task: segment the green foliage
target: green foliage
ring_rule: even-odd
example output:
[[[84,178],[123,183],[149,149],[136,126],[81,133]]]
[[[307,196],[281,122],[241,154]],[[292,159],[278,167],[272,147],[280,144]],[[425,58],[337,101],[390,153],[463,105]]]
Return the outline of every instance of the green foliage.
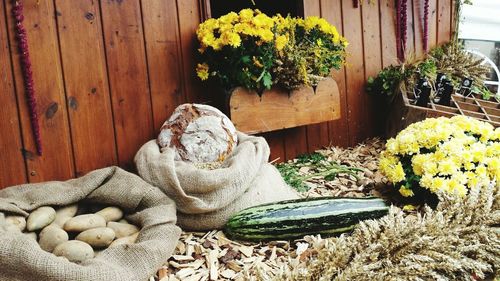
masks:
[[[300,192],[308,191],[310,188],[306,183],[307,180],[314,178],[322,178],[327,181],[331,181],[342,174],[354,177],[354,178],[358,179],[357,172],[362,171],[361,169],[351,167],[333,162],[328,160],[327,157],[320,153],[315,152],[311,154],[306,154],[298,156],[295,162],[282,163],[275,165],[281,174],[285,182]],[[310,169],[308,174],[303,174],[299,171],[301,167],[307,167]]]

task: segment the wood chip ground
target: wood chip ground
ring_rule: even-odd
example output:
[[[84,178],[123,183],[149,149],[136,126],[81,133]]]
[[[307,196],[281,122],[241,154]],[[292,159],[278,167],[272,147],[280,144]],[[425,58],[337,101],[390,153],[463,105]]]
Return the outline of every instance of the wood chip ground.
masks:
[[[314,257],[320,249],[324,247],[328,240],[317,237],[307,236],[300,240],[292,241],[275,241],[257,244],[251,244],[228,239],[222,231],[214,230],[206,233],[183,232],[174,254],[150,281],[171,281],[184,280],[188,281],[213,280],[256,280],[257,274],[267,280],[278,274],[290,263],[300,264]],[[335,196],[341,196],[362,197],[370,195],[380,195],[377,187],[386,186],[387,181],[378,171],[378,157],[385,143],[378,139],[372,139],[352,148],[343,148],[333,147],[317,151],[333,161],[364,170],[358,173],[359,180],[346,176],[340,176],[331,181],[326,181],[321,178],[311,178],[307,183],[312,189],[301,194],[304,197]],[[307,174],[308,170],[305,166],[299,173]]]

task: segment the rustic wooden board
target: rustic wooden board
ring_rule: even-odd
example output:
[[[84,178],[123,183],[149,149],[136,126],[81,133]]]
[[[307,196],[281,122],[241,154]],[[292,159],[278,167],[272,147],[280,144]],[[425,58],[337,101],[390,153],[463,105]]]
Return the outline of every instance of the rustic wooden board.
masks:
[[[182,70],[183,89],[187,99],[190,102],[203,102],[208,101],[211,93],[207,88],[203,86],[200,79],[196,75],[195,69],[197,62],[196,57],[198,47],[199,47],[195,32],[201,20],[200,0],[183,0],[181,1],[177,1],[178,15],[178,24],[180,32],[180,46],[182,54]],[[218,89],[210,89],[213,91]]]
[[[284,162],[286,159],[286,155],[284,142],[283,135],[283,131],[275,131],[273,132],[269,132],[261,134],[261,136],[265,138],[270,148],[270,154],[269,161],[274,161],[278,163],[280,162]]]
[[[116,147],[109,87],[106,71],[106,62],[102,35],[101,20],[98,2],[87,0],[70,2],[63,0],[57,0],[56,3],[58,28],[68,107],[75,161],[76,175],[80,176],[90,171],[103,167],[117,164]]]
[[[424,55],[423,42],[423,1],[417,0],[412,0],[413,8],[414,33],[415,49],[415,54],[416,58],[420,58]]]
[[[149,85],[140,5],[138,1],[116,1],[106,0],[101,2],[101,6],[108,67],[108,72],[111,91],[119,162],[121,166],[131,170],[133,166],[132,160],[135,154],[142,145],[153,137],[153,125]]]
[[[372,5],[363,5],[361,8],[363,24],[363,43],[364,49],[363,49],[365,73],[365,81],[370,77],[375,77],[382,67],[381,54],[381,36],[379,14],[379,3],[376,2]],[[382,116],[379,109],[374,106],[379,98],[372,95],[368,95],[365,90],[363,93],[365,113],[364,118],[366,120],[370,120],[365,128],[365,132],[364,137],[369,137],[381,134],[379,128],[381,123],[380,116]],[[409,39],[413,39],[413,36],[409,36]]]
[[[323,122],[340,118],[339,101],[339,94],[336,82],[331,78],[327,78],[319,83],[315,91],[310,87],[306,87],[290,92],[274,90],[266,91],[260,96],[253,92],[241,87],[236,88],[233,92],[230,101],[230,116],[237,129],[243,132],[250,133],[259,133]]]
[[[5,18],[0,18],[0,85],[2,85],[2,91],[0,91],[0,126],[2,134],[0,138],[0,188],[7,186],[19,184],[26,182],[27,178],[25,162],[22,155],[22,138],[19,123],[18,108],[15,89],[13,84],[11,62],[9,52],[9,40],[7,34],[7,28]],[[4,1],[0,1],[0,16],[5,13]]]
[[[369,125],[370,120],[366,120],[365,113],[367,109],[365,102],[366,94],[364,90],[365,78],[364,70],[363,51],[362,23],[361,12],[360,8],[354,8],[352,0],[342,0],[343,21],[344,33],[347,37],[349,44],[347,48],[349,55],[347,58],[346,77],[347,93],[347,101],[349,105],[346,114],[348,118],[350,139],[349,144],[352,146],[364,140],[367,136],[366,130]]]
[[[382,53],[382,67],[386,67],[397,64],[398,62],[396,44],[396,12],[395,1],[379,0],[380,6],[380,17],[381,29],[383,32],[383,36],[381,37]]]
[[[313,152],[316,150],[329,145],[329,127],[327,121],[322,123],[316,124],[306,126],[307,136],[308,151]],[[321,16],[321,5],[320,0],[304,0],[304,16]]]
[[[178,105],[185,103],[186,99],[182,89],[182,59],[181,55],[176,1],[174,0],[150,0],[141,2],[143,18],[150,84],[153,115],[153,121],[155,130],[155,134],[158,133],[163,123],[171,114]]]
[[[438,0],[438,9],[437,22],[438,26],[437,37],[437,44],[440,45],[450,41],[452,32],[451,21],[451,12],[453,8],[452,4],[452,0]]]
[[[32,131],[29,118],[29,112],[26,99],[17,44],[15,38],[13,17],[8,17],[9,32],[16,87],[20,111],[21,124],[29,177],[29,182],[37,182],[49,180],[61,180],[74,177],[74,165],[71,140],[61,66],[54,7],[52,1],[44,1],[30,0],[24,2],[24,13],[25,17],[24,24],[27,31],[35,90],[38,106],[39,120],[43,150],[43,156],[37,155]],[[7,12],[12,10],[12,1],[7,1]]]
[[[428,18],[429,24],[429,29],[428,42],[429,50],[434,46],[436,46],[437,42],[437,28],[438,30],[437,23],[437,1],[439,0],[429,0],[429,20]]]
[[[341,118],[337,120],[328,122],[329,126],[329,137],[331,144],[345,147],[349,146],[349,127],[346,112],[348,108],[346,92],[345,75],[345,67],[343,67],[339,70],[333,70],[332,73],[333,78],[338,84],[340,96],[340,100]],[[321,7],[322,17],[335,26],[336,26],[338,32],[343,34],[342,12],[341,1],[321,0]]]

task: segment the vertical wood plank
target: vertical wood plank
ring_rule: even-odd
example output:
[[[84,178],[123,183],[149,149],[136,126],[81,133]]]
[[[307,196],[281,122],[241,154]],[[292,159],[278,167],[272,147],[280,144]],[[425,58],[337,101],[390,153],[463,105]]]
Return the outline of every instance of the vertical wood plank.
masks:
[[[379,0],[380,6],[380,19],[381,29],[382,37],[381,35],[382,53],[382,66],[385,67],[397,64],[396,35],[396,12],[395,1]]]
[[[325,146],[329,146],[329,133],[328,122],[318,124],[310,125],[306,126],[307,139],[308,149],[309,152],[313,152]],[[321,16],[321,5],[320,0],[304,0],[304,16]]]
[[[101,5],[108,68],[108,72],[112,98],[119,164],[130,171],[134,167],[132,161],[135,154],[144,143],[153,137],[153,125],[151,109],[151,100],[148,82],[147,68],[140,5],[138,0],[115,1],[111,0],[102,0]]]
[[[6,14],[4,2],[2,0],[0,3],[0,87],[3,91],[0,91],[0,124],[1,131],[0,144],[0,189],[8,186],[20,184],[26,182],[27,178],[25,162],[22,155],[22,143],[18,112],[18,108],[15,89],[13,82],[11,63],[9,52],[10,52],[5,17]]]
[[[212,97],[222,93],[213,93],[219,90],[213,87],[209,92],[208,90],[202,86],[200,79],[196,76],[195,67],[197,63],[196,59],[198,44],[196,37],[196,30],[201,20],[201,12],[198,0],[177,0],[178,14],[182,56],[183,72],[182,70],[184,85],[183,89],[188,102],[203,102],[212,101]]]
[[[270,148],[270,154],[269,161],[273,161],[277,159],[276,163],[284,162],[286,160],[286,156],[284,143],[282,131],[273,131],[275,132],[270,132],[260,135],[265,138]]]
[[[12,16],[8,17],[10,40],[15,73],[15,80],[19,104],[26,158],[30,183],[51,180],[61,180],[70,178],[74,176],[74,165],[71,141],[61,67],[54,7],[52,1],[25,0],[24,5],[24,24],[27,31],[28,42],[32,67],[35,91],[37,99],[39,120],[43,150],[43,156],[38,156],[36,152],[33,135],[29,119],[29,115],[20,62],[20,56],[17,50],[17,43],[14,32],[14,20]],[[12,8],[12,1],[6,1],[9,15]]]
[[[178,28],[177,7],[175,0],[149,0],[141,2],[143,15],[144,28],[148,63],[151,93],[153,116],[153,121],[156,134],[164,122],[178,105],[185,102],[185,98],[182,91],[181,66],[180,41]]]
[[[368,77],[375,77],[382,67],[381,54],[381,35],[379,13],[379,5],[377,1],[372,5],[364,5],[361,7],[363,27],[363,36],[365,77],[365,81],[367,81]],[[380,133],[377,129],[383,121],[379,117],[383,114],[375,106],[376,102],[381,98],[368,95],[365,90],[366,82],[363,85],[363,95],[365,111],[364,122],[366,125],[364,130],[362,133],[362,138],[372,137],[379,133]],[[408,38],[409,40],[408,45],[413,44],[413,36],[409,34]],[[408,10],[412,10],[410,6]],[[411,5],[411,1],[408,3]]]
[[[452,30],[451,24],[451,20],[452,0],[438,0],[438,7],[437,30],[437,45],[440,45],[450,41]]]
[[[98,2],[90,0],[72,1],[57,0],[56,5],[59,36],[67,99],[68,99],[69,114],[74,152],[76,175],[80,176],[92,170],[116,164],[117,160],[114,130],[109,88],[106,72],[106,64],[102,34],[101,21]]]
[[[413,57],[415,50],[415,36],[416,28],[415,24],[416,22],[414,18],[414,12],[412,0],[407,0],[407,40],[405,53],[405,57],[407,61]]]
[[[348,37],[349,44],[347,48],[349,55],[347,59],[346,75],[347,95],[348,106],[347,113],[348,121],[350,128],[350,139],[349,144],[354,145],[362,141],[366,128],[364,114],[366,110],[364,102],[365,95],[363,87],[365,80],[363,61],[363,44],[361,20],[361,9],[353,7],[351,0],[342,0],[343,22],[344,32]]]
[[[329,139],[332,145],[345,147],[349,146],[349,127],[347,115],[347,110],[348,106],[347,102],[345,78],[345,67],[343,67],[339,70],[333,70],[332,75],[338,85],[340,93],[341,113],[341,119],[329,122],[328,121],[329,129]],[[342,12],[341,1],[321,0],[321,7],[322,17],[335,26],[339,33],[343,34]]]
[[[284,144],[285,146],[286,160],[293,159],[299,155],[304,154],[308,152],[307,137],[306,126],[292,128],[284,130],[283,131]]]
[[[425,53],[423,47],[423,31],[424,33],[423,26],[424,26],[423,19],[423,13],[424,15],[423,8],[423,1],[417,0],[412,0],[413,4],[413,12],[414,26],[415,48],[415,54],[416,58],[421,58],[424,54]]]
[[[429,50],[433,48],[432,47],[436,46],[437,40],[437,1],[439,0],[429,0],[429,20],[428,18],[429,23],[429,27],[428,44]]]

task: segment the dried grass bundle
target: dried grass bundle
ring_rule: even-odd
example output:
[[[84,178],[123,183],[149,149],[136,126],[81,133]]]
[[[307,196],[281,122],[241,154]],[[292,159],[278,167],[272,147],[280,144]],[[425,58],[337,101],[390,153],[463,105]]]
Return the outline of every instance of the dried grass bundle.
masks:
[[[326,240],[326,244],[315,259],[310,260],[306,267],[290,265],[276,280],[476,280],[492,274],[497,276],[500,272],[500,188],[492,185],[488,187],[472,189],[468,198],[458,199],[441,195],[441,202],[435,211],[425,206],[422,214],[406,215],[400,209],[393,207],[388,216],[376,221],[368,221],[361,223],[351,235]]]

